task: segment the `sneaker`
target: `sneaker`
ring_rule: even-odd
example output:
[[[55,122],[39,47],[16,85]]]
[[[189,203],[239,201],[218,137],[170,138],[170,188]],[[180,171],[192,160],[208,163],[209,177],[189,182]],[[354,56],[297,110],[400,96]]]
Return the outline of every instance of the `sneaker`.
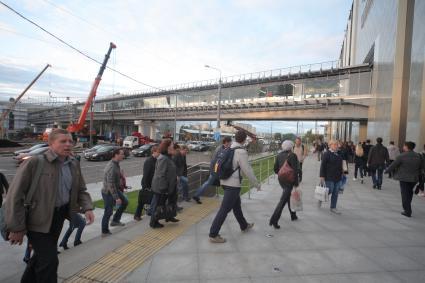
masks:
[[[241,231],[243,232],[247,232],[251,229],[253,228],[254,224],[255,223],[248,223],[247,227],[243,230]]]
[[[209,237],[209,241],[212,243],[225,243],[226,241],[226,239],[221,237],[222,236],[218,235],[214,237]]]
[[[194,196],[193,199],[194,200],[195,200],[197,204],[202,204],[202,202],[201,202],[199,197]]]
[[[117,222],[113,221],[110,223],[110,226],[125,226],[125,224],[121,222]]]
[[[69,248],[66,243],[64,244],[62,244],[62,243],[58,246],[61,247],[65,250],[68,250]]]
[[[166,222],[171,222],[175,223],[180,221],[181,220],[174,218],[176,217],[174,217],[166,219]]]
[[[101,234],[102,237],[106,237],[110,235],[111,235],[113,234],[109,231],[105,232],[102,232],[102,236]]]
[[[81,240],[78,240],[74,242],[74,247],[79,245],[83,243],[82,242]]]
[[[340,215],[342,213],[336,208],[331,208],[330,210],[332,213]]]
[[[353,178],[353,181],[357,181],[357,179],[355,178]]]

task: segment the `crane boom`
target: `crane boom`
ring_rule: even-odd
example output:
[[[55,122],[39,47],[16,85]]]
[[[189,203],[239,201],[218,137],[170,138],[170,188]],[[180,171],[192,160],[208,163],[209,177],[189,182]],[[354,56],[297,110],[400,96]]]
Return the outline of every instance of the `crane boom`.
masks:
[[[68,126],[67,130],[72,133],[78,132],[82,130],[87,116],[88,110],[89,110],[96,95],[97,89],[100,83],[103,74],[110,56],[112,49],[113,49],[117,48],[115,44],[111,42],[107,53],[96,77],[93,83],[87,100],[82,110],[79,118],[77,122],[78,123],[73,123]]]
[[[12,103],[8,109],[2,113],[2,115],[0,118],[0,136],[3,137],[4,135],[4,129],[3,124],[6,118],[9,114],[15,107],[16,105],[25,94],[40,77],[46,70],[49,66],[50,67],[52,66],[49,64],[47,64],[44,68],[33,80],[23,91]]]

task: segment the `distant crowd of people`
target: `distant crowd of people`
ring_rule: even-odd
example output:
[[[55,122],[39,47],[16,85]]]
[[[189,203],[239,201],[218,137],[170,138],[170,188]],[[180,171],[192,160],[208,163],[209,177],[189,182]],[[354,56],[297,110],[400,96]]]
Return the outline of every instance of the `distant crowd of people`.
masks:
[[[58,254],[58,242],[65,219],[69,221],[69,226],[59,244],[64,250],[68,249],[68,240],[75,229],[74,247],[82,244],[81,236],[86,225],[90,225],[94,221],[93,204],[84,181],[79,162],[72,154],[73,137],[65,130],[55,128],[49,136],[49,150],[43,154],[26,160],[19,168],[10,186],[3,174],[0,174],[0,197],[7,192],[5,204],[2,208],[7,229],[7,237],[11,244],[22,244],[25,235],[28,239],[24,261],[28,264],[20,282],[57,282]],[[229,212],[233,212],[242,232],[247,232],[255,226],[245,218],[242,210],[240,194],[243,174],[256,189],[261,191],[261,182],[257,179],[249,162],[245,144],[248,135],[243,131],[238,131],[233,142],[226,136],[211,158],[209,178],[196,191],[190,199],[189,191],[188,168],[186,158],[189,148],[176,144],[172,139],[164,138],[158,146],[152,147],[150,156],[144,162],[141,184],[143,188],[139,191],[137,208],[133,217],[137,221],[141,221],[143,212],[150,217],[149,225],[153,229],[163,228],[166,222],[178,223],[177,213],[184,208],[178,206],[178,195],[184,201],[189,202],[193,200],[198,204],[202,204],[201,198],[207,188],[212,185],[221,185],[224,193],[220,207],[211,224],[208,240],[212,243],[223,243],[227,240],[219,234]],[[347,180],[349,164],[354,163],[353,181],[364,183],[364,177],[371,176],[374,189],[382,190],[383,174],[388,173],[389,177],[399,181],[403,208],[402,215],[412,217],[411,203],[414,192],[424,197],[425,144],[422,153],[414,152],[415,146],[414,142],[405,142],[401,154],[394,142],[390,142],[388,147],[384,147],[382,138],[377,138],[375,146],[368,140],[355,145],[351,142],[340,142],[333,140],[326,142],[317,141],[314,145],[314,151],[320,164],[319,178],[322,185],[328,188],[330,197],[330,211],[335,214],[342,214],[337,207],[338,196],[342,193]],[[295,222],[298,218],[295,210],[291,208],[291,194],[303,180],[303,163],[309,151],[300,138],[296,138],[295,143],[287,139],[281,144],[282,149],[277,155],[274,166],[282,190],[282,194],[269,220],[269,225],[276,229],[280,228],[279,222],[283,209],[287,204],[291,220]],[[101,222],[101,237],[111,235],[110,226],[125,226],[121,219],[129,203],[125,191],[127,187],[124,173],[119,164],[124,158],[124,150],[119,148],[114,150],[112,158],[105,167],[101,192],[104,204],[104,212]],[[318,201],[319,208],[323,205],[322,201]]]

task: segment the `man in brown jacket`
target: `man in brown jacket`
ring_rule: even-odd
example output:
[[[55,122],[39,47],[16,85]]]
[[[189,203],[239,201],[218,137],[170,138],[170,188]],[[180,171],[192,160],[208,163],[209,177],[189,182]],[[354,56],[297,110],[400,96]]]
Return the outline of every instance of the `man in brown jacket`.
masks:
[[[21,245],[25,234],[34,251],[34,255],[30,260],[24,273],[21,282],[57,282],[57,269],[59,263],[57,253],[57,243],[65,218],[72,212],[84,212],[88,225],[94,222],[93,206],[90,195],[86,191],[86,187],[78,161],[72,157],[72,136],[65,130],[55,128],[49,136],[49,150],[44,153],[43,159],[39,161],[37,156],[26,160],[19,168],[10,186],[5,205],[5,218],[11,244],[17,244]],[[24,206],[24,198],[30,187],[33,180],[38,162],[43,162],[43,167],[28,213]]]

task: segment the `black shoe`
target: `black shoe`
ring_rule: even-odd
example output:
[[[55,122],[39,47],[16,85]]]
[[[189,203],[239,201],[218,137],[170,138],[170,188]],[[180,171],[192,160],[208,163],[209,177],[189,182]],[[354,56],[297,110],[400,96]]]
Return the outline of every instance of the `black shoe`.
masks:
[[[120,227],[125,226],[125,223],[113,221],[111,221],[110,226],[122,226]]]
[[[150,224],[150,227],[154,229],[159,228],[163,228],[164,226],[164,225],[160,223],[157,221],[152,224]]]
[[[296,214],[297,213],[291,213],[291,221],[295,221],[299,219],[298,218]]]
[[[101,234],[102,237],[106,237],[110,235],[111,235],[113,234],[109,231],[105,231],[107,232],[102,232],[102,236]]]
[[[82,244],[82,241],[80,240],[74,242],[74,247],[79,245]]]
[[[279,225],[276,223],[269,222],[269,225],[274,227],[276,229],[280,229],[280,225]]]
[[[30,260],[30,258],[28,258],[24,257],[23,260],[27,265]]]
[[[373,185],[373,189],[376,189],[377,186],[375,185]]]
[[[62,244],[62,243],[58,246],[61,247],[65,250],[68,250],[70,248],[66,245],[68,244]]]
[[[380,190],[381,190],[381,186],[377,186],[377,189]]]
[[[197,204],[202,204],[202,202],[201,202],[199,197],[194,196],[193,199],[194,200],[195,200]]]
[[[410,218],[411,216],[411,214],[406,213],[408,212],[403,211],[402,213],[401,211],[401,215],[405,216]]]
[[[181,220],[174,218],[176,217],[171,217],[173,218],[166,219],[166,222],[171,222],[175,223],[180,221]]]

